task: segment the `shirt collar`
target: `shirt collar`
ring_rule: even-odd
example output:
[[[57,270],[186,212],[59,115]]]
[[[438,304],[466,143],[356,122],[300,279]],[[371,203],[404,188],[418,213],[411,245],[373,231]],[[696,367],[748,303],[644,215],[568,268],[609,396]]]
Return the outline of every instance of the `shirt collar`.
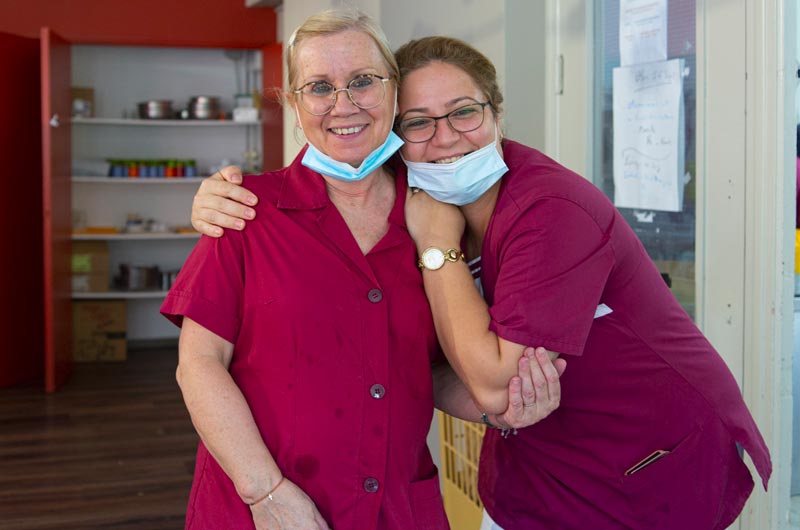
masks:
[[[308,147],[306,144],[290,165],[286,168],[277,204],[279,209],[310,210],[323,208],[331,204],[327,191],[325,180],[316,172],[302,165],[301,161]],[[395,154],[386,163],[395,172],[396,201],[389,215],[389,222],[403,228],[406,228],[404,209],[408,185],[405,165],[400,157]]]
[[[330,203],[324,179],[316,172],[302,165],[301,161],[308,147],[306,144],[301,150],[290,165],[285,170],[277,205],[279,209],[311,210],[325,207]]]
[[[407,169],[400,156],[396,153],[385,163],[393,171],[395,176],[396,198],[395,204],[390,213],[388,218],[389,222],[405,229],[406,227],[404,210],[408,185],[407,182]]]

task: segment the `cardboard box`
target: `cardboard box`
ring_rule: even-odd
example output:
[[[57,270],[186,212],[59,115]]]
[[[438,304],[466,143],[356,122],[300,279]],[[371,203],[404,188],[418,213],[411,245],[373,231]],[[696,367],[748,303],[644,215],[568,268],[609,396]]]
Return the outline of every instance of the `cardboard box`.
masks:
[[[122,300],[79,300],[73,302],[73,360],[77,362],[108,361],[125,361],[127,352],[126,332],[127,328],[126,302]]]
[[[72,292],[104,292],[109,290],[109,279],[107,274],[90,273],[88,274],[77,274],[73,273],[72,278]]]
[[[77,292],[104,292],[109,290],[110,278],[109,252],[107,242],[103,241],[73,241],[72,246],[72,291]]]

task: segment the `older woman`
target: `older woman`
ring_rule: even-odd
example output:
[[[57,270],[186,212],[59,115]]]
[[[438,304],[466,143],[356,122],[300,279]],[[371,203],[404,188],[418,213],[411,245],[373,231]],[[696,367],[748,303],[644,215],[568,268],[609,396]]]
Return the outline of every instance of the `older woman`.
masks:
[[[441,501],[438,478],[425,441],[433,406],[431,366],[440,352],[403,213],[407,187],[384,163],[403,143],[391,130],[396,111],[397,66],[379,28],[362,15],[330,10],[309,18],[288,42],[289,99],[309,144],[288,168],[244,180],[244,186],[261,198],[248,229],[220,239],[202,238],[187,261],[161,310],[169,319],[182,326],[177,377],[193,422],[201,437],[187,516],[187,528],[198,529],[432,529],[448,529]],[[521,377],[514,377],[510,389],[513,405],[505,418],[532,424],[557,407],[559,387],[556,370],[542,350],[534,362],[529,355],[517,360]],[[436,368],[437,404],[450,411],[478,422],[481,414],[451,370],[445,365]]]
[[[516,360],[525,344],[539,344],[570,358],[570,370],[564,375],[561,407],[546,419],[508,439],[488,430],[481,453],[479,490],[487,511],[484,530],[606,529],[721,530],[734,522],[754,486],[740,449],[748,451],[765,488],[772,469],[768,451],[728,367],[667,289],[634,233],[599,189],[535,150],[502,138],[498,124],[503,101],[491,61],[464,42],[446,37],[428,37],[403,45],[396,53],[402,76],[397,130],[406,142],[401,152],[408,170],[398,163],[398,175],[407,171],[409,185],[422,189],[406,202],[406,220],[417,248],[440,342],[452,366],[484,410],[501,411],[506,405],[505,382],[516,370]],[[476,291],[470,269],[462,260],[442,259],[465,253],[482,287]]]

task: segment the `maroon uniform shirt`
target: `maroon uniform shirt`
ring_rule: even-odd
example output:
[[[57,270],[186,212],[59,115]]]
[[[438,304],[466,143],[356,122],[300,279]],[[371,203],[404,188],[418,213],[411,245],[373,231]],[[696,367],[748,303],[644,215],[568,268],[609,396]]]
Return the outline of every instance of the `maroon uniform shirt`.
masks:
[[[705,530],[726,528],[740,512],[754,484],[738,452],[737,442],[750,454],[765,486],[771,471],[768,452],[727,366],[674,298],[635,235],[603,193],[587,181],[534,150],[510,141],[504,141],[504,156],[508,167],[483,245],[480,277],[492,318],[491,329],[501,337],[523,345],[540,346],[563,353],[569,365],[562,379],[561,407],[543,421],[504,440],[497,430],[487,429],[480,460],[479,492],[490,516],[505,530],[597,530],[618,529]],[[670,453],[631,475],[625,472],[659,449]]]
[[[235,345],[230,373],[246,399],[263,438],[283,473],[310,496],[333,529],[447,530],[437,475],[426,444],[433,408],[430,364],[439,354],[431,315],[416,266],[415,247],[406,230],[403,211],[407,185],[403,177],[396,180],[397,199],[389,218],[389,231],[365,257],[335,206],[329,200],[322,177],[301,165],[302,151],[290,167],[260,176],[245,176],[244,185],[258,196],[257,216],[243,232],[229,231],[221,239],[202,238],[183,267],[161,311],[179,325],[183,314]],[[232,483],[201,442],[187,514],[187,529],[253,529],[250,511],[238,496]]]

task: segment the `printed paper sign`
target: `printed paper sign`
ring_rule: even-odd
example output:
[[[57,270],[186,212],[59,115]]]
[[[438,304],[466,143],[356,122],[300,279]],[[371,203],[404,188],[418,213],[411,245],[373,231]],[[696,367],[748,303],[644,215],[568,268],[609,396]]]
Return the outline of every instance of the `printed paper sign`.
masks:
[[[620,62],[621,66],[626,66],[644,63],[663,61],[667,60],[667,0],[620,0],[620,16],[619,31]]]

